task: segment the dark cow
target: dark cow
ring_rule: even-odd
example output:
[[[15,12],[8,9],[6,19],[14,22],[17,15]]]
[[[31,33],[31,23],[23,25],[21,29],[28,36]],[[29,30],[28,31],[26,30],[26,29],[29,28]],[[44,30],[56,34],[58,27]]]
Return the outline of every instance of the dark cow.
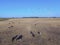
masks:
[[[40,32],[36,32],[40,35],[42,35],[42,33]]]
[[[15,26],[9,26],[11,27],[7,27],[9,28],[13,28]]]
[[[40,34],[40,32],[37,33]]]
[[[35,35],[31,30],[30,34],[31,33],[34,38],[35,36]]]
[[[13,27],[15,26],[11,26],[9,27]]]
[[[17,37],[16,40],[22,39],[23,35],[21,35]]]
[[[52,38],[48,38],[48,41],[52,40],[50,39]]]
[[[12,38],[12,42],[16,39],[18,35],[17,35]]]

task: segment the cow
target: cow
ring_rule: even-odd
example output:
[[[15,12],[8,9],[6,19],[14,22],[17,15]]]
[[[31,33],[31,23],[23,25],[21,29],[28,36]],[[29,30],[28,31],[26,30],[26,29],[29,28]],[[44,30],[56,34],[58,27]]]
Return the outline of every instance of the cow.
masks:
[[[37,32],[37,33],[41,35],[41,32]]]
[[[23,35],[21,35],[17,37],[16,40],[22,39]]]
[[[31,30],[30,34],[31,33],[34,38],[35,36],[35,35]]]
[[[40,32],[37,33],[40,34]]]
[[[17,35],[13,37],[12,38],[12,42],[16,39],[18,35]]]

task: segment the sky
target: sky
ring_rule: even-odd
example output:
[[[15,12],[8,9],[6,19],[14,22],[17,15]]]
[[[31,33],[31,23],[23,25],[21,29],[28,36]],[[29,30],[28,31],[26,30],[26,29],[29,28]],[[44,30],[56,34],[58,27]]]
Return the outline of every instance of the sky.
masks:
[[[60,0],[0,0],[0,17],[37,17],[35,16],[40,17],[56,17],[54,16],[59,17],[60,17]]]

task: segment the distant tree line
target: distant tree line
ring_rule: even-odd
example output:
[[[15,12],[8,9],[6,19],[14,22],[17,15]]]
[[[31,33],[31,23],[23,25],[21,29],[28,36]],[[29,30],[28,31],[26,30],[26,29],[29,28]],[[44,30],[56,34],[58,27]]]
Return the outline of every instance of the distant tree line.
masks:
[[[12,18],[8,17],[6,18],[0,18],[1,19],[10,19],[21,18],[60,18],[60,17],[10,17]]]
[[[21,17],[24,18],[60,18],[60,17]]]
[[[24,18],[41,18],[39,17],[21,17]]]

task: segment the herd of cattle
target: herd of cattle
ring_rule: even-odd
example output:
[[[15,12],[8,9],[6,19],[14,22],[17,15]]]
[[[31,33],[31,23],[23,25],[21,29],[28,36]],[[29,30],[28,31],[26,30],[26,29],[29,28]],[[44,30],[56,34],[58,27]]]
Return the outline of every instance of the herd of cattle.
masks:
[[[12,43],[15,39],[16,41],[20,39],[22,40],[23,36],[24,35],[14,35],[16,36],[12,37]],[[30,34],[33,36],[31,37],[35,37],[35,34],[31,31]],[[41,32],[38,32],[39,35]]]
[[[12,43],[15,39],[17,41],[18,40],[22,40],[23,36],[21,33],[20,35],[16,35],[12,37]],[[30,33],[32,36],[33,37],[35,37],[35,35],[31,30]],[[12,26],[8,27],[9,29],[15,26],[11,25]],[[41,32],[36,32],[40,35],[41,35]],[[13,23],[11,24],[15,23],[11,21],[12,22],[8,24],[10,24]],[[36,25],[36,24],[35,23],[35,25]]]

